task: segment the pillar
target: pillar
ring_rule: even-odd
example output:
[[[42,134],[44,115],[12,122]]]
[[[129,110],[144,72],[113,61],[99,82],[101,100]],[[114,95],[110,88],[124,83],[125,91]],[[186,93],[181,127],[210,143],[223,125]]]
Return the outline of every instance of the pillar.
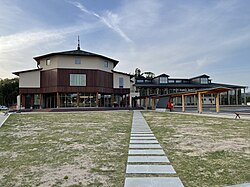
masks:
[[[182,95],[182,112],[185,112],[185,95]]]
[[[152,110],[156,109],[155,108],[155,100],[152,96],[152,103],[151,101]]]
[[[112,94],[111,97],[111,106],[114,107],[114,103],[115,99],[114,98],[114,94]]]
[[[198,112],[201,113],[202,113],[202,94],[200,93],[198,93]]]
[[[218,114],[219,110],[219,93],[217,93],[216,96],[215,100],[216,104],[216,111]]]
[[[61,107],[60,106],[60,101],[59,92],[57,92],[57,108]]]
[[[239,89],[235,89],[235,95],[236,101],[236,105],[239,105],[238,90]]]
[[[247,101],[245,87],[244,90],[244,105],[247,105]]]
[[[40,94],[40,109],[44,108],[43,107],[43,94]]]
[[[96,94],[96,107],[100,106],[99,105],[98,95],[99,95],[97,91]]]
[[[145,100],[145,107],[147,111],[148,108],[148,97],[146,97]]]
[[[142,107],[142,100],[140,96],[140,107]]]
[[[230,102],[230,96],[229,91],[227,91],[227,95],[228,99],[227,97],[228,101],[228,105],[232,104]]]
[[[79,107],[80,100],[80,96],[78,91],[77,93],[77,107]]]

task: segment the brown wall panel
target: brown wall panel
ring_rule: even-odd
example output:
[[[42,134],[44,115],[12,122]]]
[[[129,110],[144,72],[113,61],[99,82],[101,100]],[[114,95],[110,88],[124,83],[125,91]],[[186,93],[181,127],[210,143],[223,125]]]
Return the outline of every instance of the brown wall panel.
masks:
[[[69,87],[70,85],[70,74],[86,74],[86,78],[87,82],[86,83],[86,87],[96,87],[113,88],[113,74],[111,73],[98,70],[78,69],[58,69],[58,86]]]
[[[53,69],[51,70],[41,71],[41,80],[40,78],[41,84],[41,88],[56,87],[57,85],[57,77],[58,71],[57,69]]]

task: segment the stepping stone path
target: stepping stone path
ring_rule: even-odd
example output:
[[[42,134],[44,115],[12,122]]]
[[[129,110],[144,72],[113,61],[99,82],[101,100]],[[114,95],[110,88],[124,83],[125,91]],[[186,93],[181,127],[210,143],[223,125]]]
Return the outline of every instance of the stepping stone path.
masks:
[[[175,177],[176,173],[174,169],[170,163],[162,148],[152,132],[150,128],[142,115],[139,111],[134,111],[130,141],[129,148],[127,165],[126,172],[125,182],[124,187],[184,187],[179,177]]]

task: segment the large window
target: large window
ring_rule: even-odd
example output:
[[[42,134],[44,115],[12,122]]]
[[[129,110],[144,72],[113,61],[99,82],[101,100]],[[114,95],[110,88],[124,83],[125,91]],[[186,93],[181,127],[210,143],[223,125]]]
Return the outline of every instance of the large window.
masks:
[[[70,86],[86,86],[86,74],[70,74]]]
[[[124,81],[123,77],[119,77],[119,88],[123,88],[124,86]]]
[[[208,78],[200,78],[200,83],[203,84],[208,84]]]
[[[168,83],[168,77],[160,77],[160,84],[164,84]]]

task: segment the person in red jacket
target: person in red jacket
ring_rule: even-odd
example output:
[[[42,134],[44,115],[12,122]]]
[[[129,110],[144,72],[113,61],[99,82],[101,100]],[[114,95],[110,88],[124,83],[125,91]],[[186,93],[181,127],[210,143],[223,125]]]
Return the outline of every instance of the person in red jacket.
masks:
[[[171,111],[172,111],[173,106],[173,102],[172,104],[171,99],[169,99],[167,108]]]

